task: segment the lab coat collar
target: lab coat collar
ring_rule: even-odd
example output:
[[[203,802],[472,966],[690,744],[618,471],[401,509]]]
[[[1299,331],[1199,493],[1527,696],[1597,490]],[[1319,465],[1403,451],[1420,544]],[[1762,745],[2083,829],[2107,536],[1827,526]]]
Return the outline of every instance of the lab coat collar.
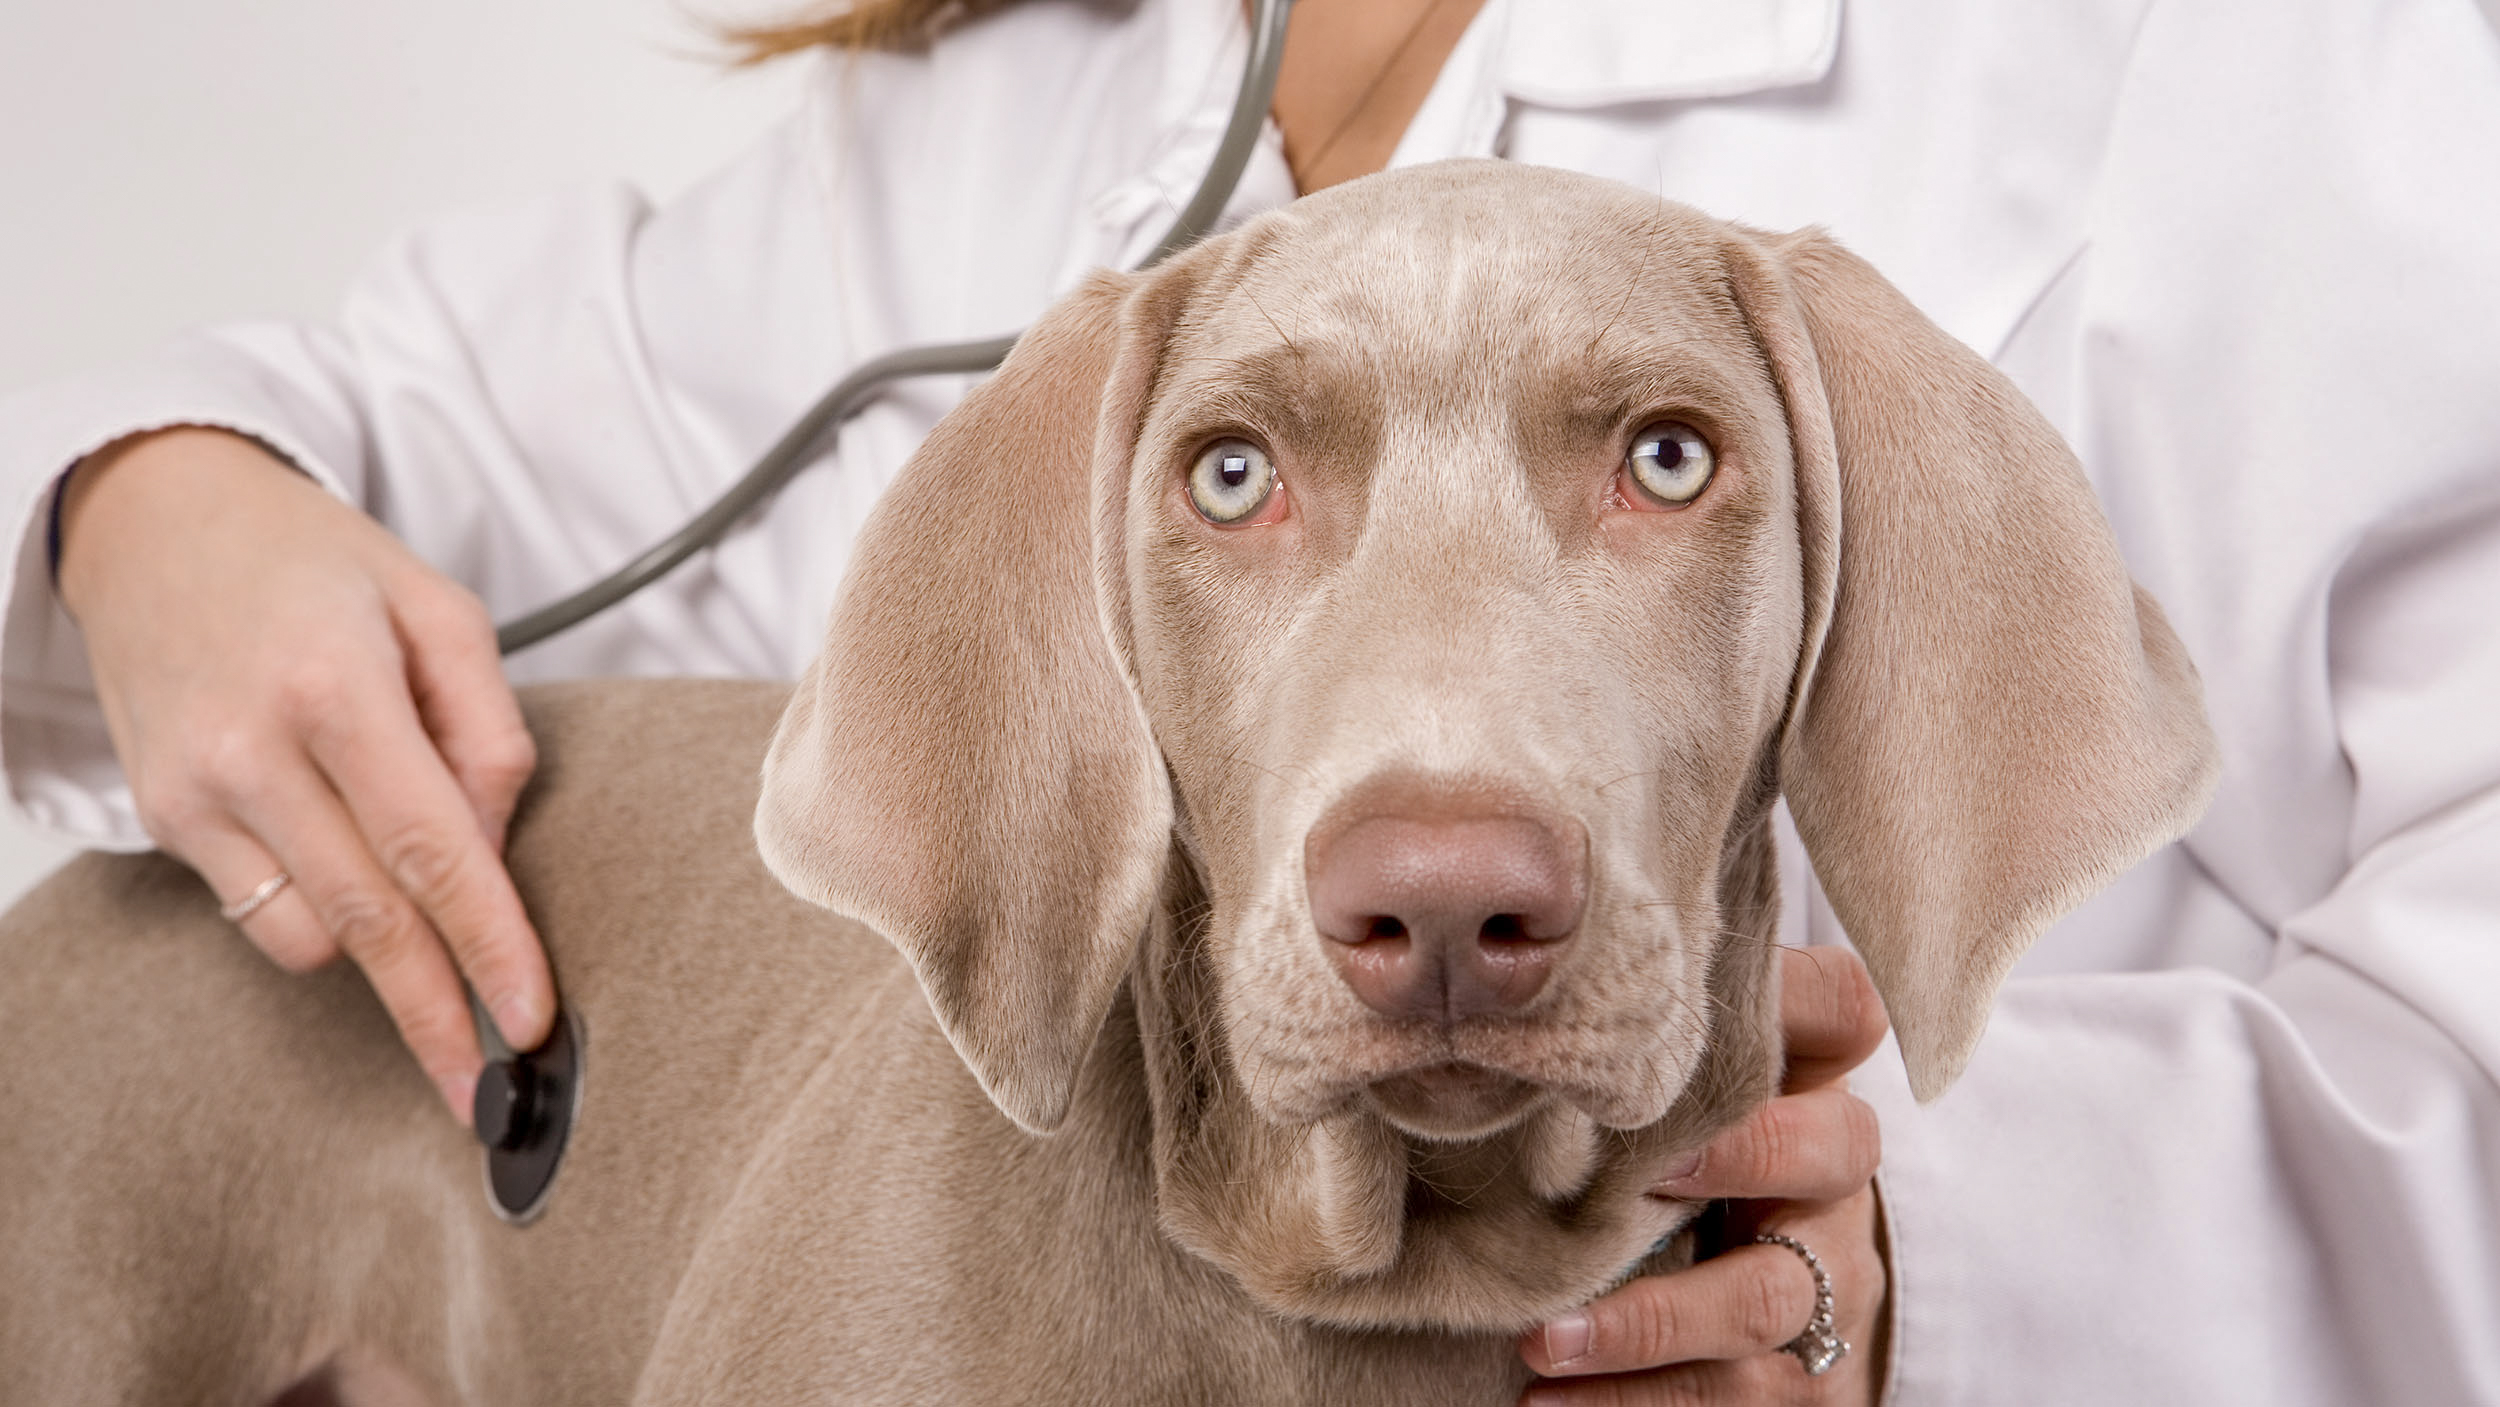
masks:
[[[1493,155],[1508,103],[1577,110],[1667,100],[1724,97],[1816,82],[1829,70],[1837,51],[1842,0],[1487,0],[1390,164],[1394,166],[1451,155]],[[1148,11],[1163,23],[1163,74],[1155,94],[1155,117],[1165,136],[1144,171],[1097,194],[1091,208],[1105,238],[1093,259],[1128,267],[1150,250],[1168,216],[1186,201],[1217,146],[1247,48],[1249,30],[1240,0],[1171,0]],[[1292,199],[1292,180],[1271,120],[1221,226]]]
[[[1669,100],[1723,97],[1816,82],[1829,70],[1837,50],[1843,0],[1509,0],[1496,80],[1506,97],[1548,108],[1588,108]]]

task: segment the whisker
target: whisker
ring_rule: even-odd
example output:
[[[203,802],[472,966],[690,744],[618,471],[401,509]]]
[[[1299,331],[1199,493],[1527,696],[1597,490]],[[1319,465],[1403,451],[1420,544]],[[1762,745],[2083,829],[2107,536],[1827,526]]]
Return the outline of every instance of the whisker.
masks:
[[[1288,782],[1295,780],[1283,771],[1231,753],[1209,753],[1208,757],[1260,772],[1276,780]],[[1310,770],[1307,766],[1295,766],[1294,770],[1304,774],[1306,781]]]
[[[1253,287],[1244,284],[1241,291],[1259,315],[1271,328],[1289,351],[1298,359],[1304,356],[1303,350],[1260,302]]]
[[[1663,235],[1658,241],[1641,241],[1642,265],[1640,275],[1625,283],[1622,297],[1604,325],[1590,338],[1583,351],[1583,356],[1594,356],[1599,344],[1619,321],[1629,306],[1636,291],[1646,286],[1650,264],[1655,248],[1665,246],[1668,241]]]
[[[1592,790],[1601,793],[1610,788],[1624,782],[1646,777],[1662,775],[1667,769],[1663,768],[1649,768],[1626,773],[1596,785]]]

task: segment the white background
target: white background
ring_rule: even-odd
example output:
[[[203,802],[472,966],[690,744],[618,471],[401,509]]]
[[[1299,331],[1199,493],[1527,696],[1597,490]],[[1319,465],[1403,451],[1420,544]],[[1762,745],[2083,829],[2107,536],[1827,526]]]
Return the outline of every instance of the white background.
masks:
[[[191,324],[240,316],[322,316],[353,273],[392,232],[447,208],[514,199],[581,182],[628,179],[663,198],[733,153],[793,104],[794,64],[732,73],[697,13],[669,0],[432,0],[410,5],[330,0],[0,0],[0,390],[114,363]],[[68,852],[0,816],[0,903],[12,899]]]

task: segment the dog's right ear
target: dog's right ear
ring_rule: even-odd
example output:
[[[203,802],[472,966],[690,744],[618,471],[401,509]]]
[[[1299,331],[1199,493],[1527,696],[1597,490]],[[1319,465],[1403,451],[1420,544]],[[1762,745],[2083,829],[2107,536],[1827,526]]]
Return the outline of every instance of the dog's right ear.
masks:
[[[1886,1000],[1916,1096],[1931,1099],[1957,1076],[1980,1037],[1998,982],[2049,921],[2193,823],[2211,794],[2219,770],[2194,668],[2155,602],[2132,584],[2089,484],[2063,442],[2004,376],[1929,320],[1862,261],[1812,230],[1762,243],[1740,237],[1728,245],[1728,275],[1788,403],[1808,619],[1780,764],[1782,786],[1819,880]]]
[[[1161,349],[1170,299],[1131,299],[1142,278],[1102,274],[1061,302],[1020,340],[1002,368],[935,428],[868,519],[835,608],[826,646],[790,702],[766,758],[755,832],[768,867],[796,894],[875,927],[909,959],[947,1035],[996,1105],[1027,1130],[1048,1131],[1063,1118],[1076,1073],[1125,976],[1168,857],[1172,804],[1161,760],[1098,603],[1092,526],[1098,439],[1104,477],[1121,480]]]

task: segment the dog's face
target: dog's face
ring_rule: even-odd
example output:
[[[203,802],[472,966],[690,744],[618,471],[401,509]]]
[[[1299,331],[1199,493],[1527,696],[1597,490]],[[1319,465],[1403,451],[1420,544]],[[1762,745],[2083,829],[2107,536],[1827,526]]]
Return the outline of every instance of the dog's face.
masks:
[[[1360,1107],[1419,1139],[1480,1139],[1560,1102],[1615,1130],[1656,1123],[1685,1087],[1715,1023],[1707,977],[1727,931],[1720,873],[1739,826],[1761,820],[1766,772],[1798,667],[1803,589],[1787,425],[1772,371],[1728,291],[1710,221],[1573,185],[1547,195],[1533,219],[1457,185],[1391,205],[1399,219],[1331,218],[1321,205],[1195,271],[1136,440],[1117,514],[1134,671],[1153,734],[1172,775],[1180,832],[1212,899],[1204,950],[1218,980],[1223,1040],[1259,1114],[1290,1125]]]
[[[1599,1289],[1678,1215],[1641,1195],[1669,1148],[1692,1145],[1774,1086],[1767,808],[1784,789],[1819,872],[1884,992],[1923,1095],[1959,1070],[2001,972],[2048,918],[2191,820],[2212,773],[2193,675],[2155,609],[2132,591],[2072,460],[2006,384],[1822,239],[1766,239],[1600,181],[1494,163],[1457,163],[1352,183],[1208,243],[1150,275],[1099,279],[1060,307],[924,446],[866,532],[825,653],[776,737],[757,829],[769,862],[797,891],[877,925],[911,957],[956,1046],[1006,1112],[1038,1130],[1058,1121],[1075,1068],[1132,969],[1153,1086],[1165,1224],[1279,1309],[1352,1322],[1518,1325]],[[1434,1202],[1422,1165],[1459,1149],[1474,1192]]]

